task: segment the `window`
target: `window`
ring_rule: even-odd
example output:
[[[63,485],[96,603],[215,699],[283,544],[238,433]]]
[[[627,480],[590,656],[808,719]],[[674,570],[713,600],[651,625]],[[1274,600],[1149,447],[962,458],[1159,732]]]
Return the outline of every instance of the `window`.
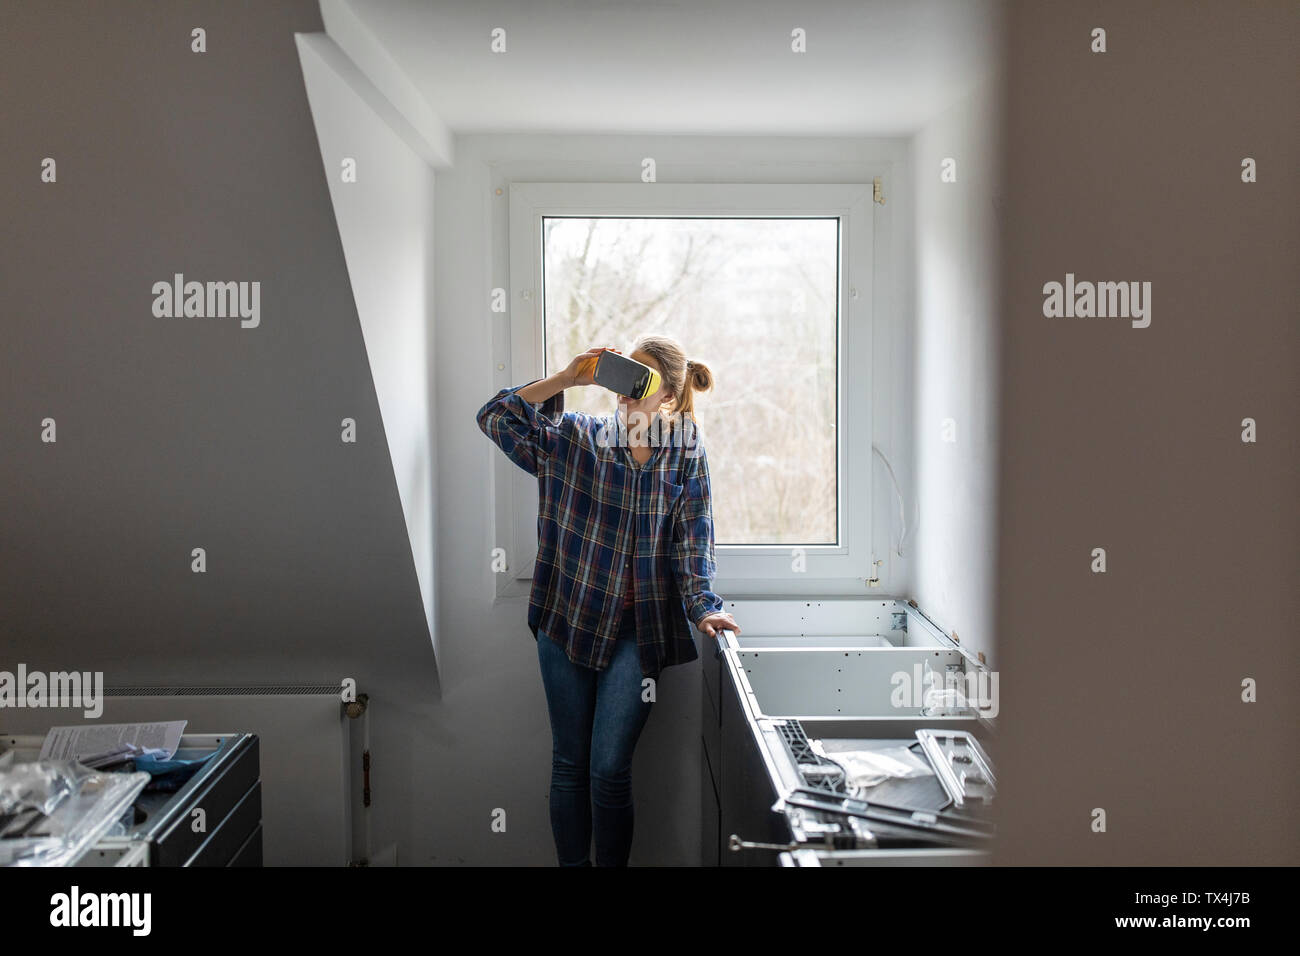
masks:
[[[742,594],[742,583],[870,576],[870,389],[871,185],[516,184],[511,185],[511,380],[515,385],[546,375],[589,347],[607,344],[626,350],[641,332],[664,331],[680,339],[690,356],[705,361],[715,373],[715,390],[697,396],[697,415],[709,453],[720,585]],[[536,541],[536,492],[533,480],[520,471],[506,482],[512,494],[512,567],[517,577],[530,577]],[[613,412],[615,398],[601,389],[569,390],[565,407],[601,414]],[[859,410],[847,422],[845,408]]]
[[[628,352],[638,333],[661,330],[677,337],[691,357],[705,362],[715,374],[715,390],[697,395],[696,417],[703,427],[709,451],[716,541],[720,545],[835,545],[839,544],[836,430],[839,228],[837,218],[546,217],[542,219],[544,374],[566,367],[574,356],[593,346],[609,344]],[[616,399],[607,390],[588,388],[566,394],[567,407],[599,415],[612,414]]]

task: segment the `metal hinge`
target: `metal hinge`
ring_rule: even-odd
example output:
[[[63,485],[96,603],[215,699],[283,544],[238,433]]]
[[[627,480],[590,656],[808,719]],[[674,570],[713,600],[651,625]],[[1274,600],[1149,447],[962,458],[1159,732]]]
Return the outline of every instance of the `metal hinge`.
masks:
[[[363,752],[363,806],[368,808],[371,804],[370,769],[371,755],[368,749]]]
[[[879,175],[873,178],[873,200],[879,204],[885,204],[885,200],[882,187],[882,179]]]

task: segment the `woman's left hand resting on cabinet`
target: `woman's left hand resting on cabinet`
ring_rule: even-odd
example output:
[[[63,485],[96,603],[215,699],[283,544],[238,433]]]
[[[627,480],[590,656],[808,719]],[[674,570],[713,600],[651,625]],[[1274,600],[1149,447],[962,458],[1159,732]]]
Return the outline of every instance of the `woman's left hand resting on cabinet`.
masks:
[[[717,637],[720,630],[727,629],[739,634],[740,628],[730,613],[720,612],[715,612],[702,618],[697,626],[699,630],[711,637]]]

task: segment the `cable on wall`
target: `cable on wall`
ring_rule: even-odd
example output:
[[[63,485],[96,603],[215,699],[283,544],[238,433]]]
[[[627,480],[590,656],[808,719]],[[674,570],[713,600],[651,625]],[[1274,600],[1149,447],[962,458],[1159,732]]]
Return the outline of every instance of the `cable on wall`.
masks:
[[[880,448],[873,443],[872,447],[874,452],[879,455],[887,469],[899,502],[899,506],[901,530],[899,540],[894,552],[902,558],[904,554],[902,548],[907,531],[904,499],[898,482],[891,464]]]

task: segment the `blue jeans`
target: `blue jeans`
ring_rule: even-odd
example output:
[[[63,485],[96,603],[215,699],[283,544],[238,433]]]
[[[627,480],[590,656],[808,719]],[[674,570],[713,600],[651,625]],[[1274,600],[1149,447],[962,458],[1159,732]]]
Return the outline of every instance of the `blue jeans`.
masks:
[[[537,639],[539,663],[545,689],[553,739],[553,754],[550,793],[550,815],[559,866],[591,866],[590,849],[594,831],[596,866],[626,866],[632,842],[633,808],[630,773],[634,748],[653,704],[642,700],[642,674],[632,614],[627,613],[609,666],[601,672],[569,662],[562,646],[541,633]]]

